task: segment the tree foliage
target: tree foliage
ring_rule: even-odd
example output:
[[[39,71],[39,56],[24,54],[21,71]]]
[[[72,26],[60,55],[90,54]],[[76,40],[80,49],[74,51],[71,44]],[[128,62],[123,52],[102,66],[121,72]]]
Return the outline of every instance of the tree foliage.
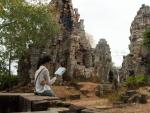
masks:
[[[5,54],[4,47],[0,45],[0,76],[7,75],[8,75],[8,69],[5,67],[7,67],[6,62],[6,58]]]
[[[149,27],[145,30],[144,35],[144,43],[145,47],[150,48],[150,27]]]
[[[3,20],[1,25],[0,26],[0,36],[2,40],[4,37],[3,43],[6,47],[8,52],[13,48],[15,54],[16,52],[18,55],[23,54],[26,49],[28,45],[28,44],[32,43],[36,45],[39,45],[44,44],[49,37],[53,37],[57,32],[58,29],[57,24],[54,20],[52,13],[50,13],[47,6],[41,5],[42,6],[30,5],[25,2],[26,1],[20,0],[0,0],[4,2],[0,2],[1,4],[1,11],[0,16],[2,19]]]
[[[24,55],[30,44],[37,46],[40,46],[45,45],[45,44],[48,40],[56,35],[59,31],[59,27],[54,16],[55,12],[50,6],[41,4],[41,5],[32,5],[26,2],[24,1],[26,0],[0,0],[0,45],[2,45],[6,48],[4,54],[0,56],[2,60],[2,56],[5,59],[9,59],[10,64],[11,64],[11,60],[18,58]]]
[[[0,90],[4,90],[8,88],[13,87],[15,85],[17,85],[19,80],[17,76],[12,76],[4,75],[0,75]]]

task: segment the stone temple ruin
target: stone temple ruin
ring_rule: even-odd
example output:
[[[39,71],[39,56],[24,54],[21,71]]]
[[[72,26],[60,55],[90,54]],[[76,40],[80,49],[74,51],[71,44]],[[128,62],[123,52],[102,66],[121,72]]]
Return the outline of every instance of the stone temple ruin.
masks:
[[[58,11],[57,15],[57,19],[61,27],[62,31],[56,38],[47,37],[49,40],[44,47],[38,47],[31,45],[26,55],[19,60],[18,72],[20,79],[26,83],[32,79],[37,66],[38,59],[45,55],[49,55],[54,63],[50,67],[50,74],[52,75],[58,67],[62,61],[67,69],[63,79],[67,81],[73,80],[86,81],[92,81],[101,83],[97,85],[96,89],[94,88],[96,96],[101,96],[110,93],[112,90],[112,85],[107,83],[112,81],[118,73],[116,68],[112,66],[112,60],[111,55],[110,48],[105,39],[101,39],[96,46],[96,48],[92,48],[89,41],[86,36],[86,33],[84,29],[84,20],[80,19],[80,14],[78,13],[78,9],[73,9],[71,0],[52,0],[50,4],[54,6]],[[0,112],[4,113],[15,112],[35,112],[52,113],[56,112],[63,113],[106,113],[100,109],[104,109],[104,106],[92,109],[67,103],[63,101],[56,97],[43,97],[33,95],[35,94],[26,93],[22,94],[18,93],[0,93]],[[150,74],[150,51],[143,47],[143,34],[146,27],[150,26],[150,7],[148,6],[142,5],[135,18],[131,25],[131,35],[129,38],[131,42],[129,46],[130,52],[131,53],[124,57],[124,59],[120,73],[122,75],[126,77],[129,75],[146,74]],[[134,103],[138,101],[143,104],[147,102],[145,95],[140,95],[133,90],[125,92],[122,96],[124,102],[123,104],[119,102],[114,103],[114,108],[118,106],[120,110],[120,108],[124,107],[124,103],[131,103],[133,101]],[[83,93],[88,93],[82,89]],[[21,89],[25,90],[25,86]],[[76,98],[75,96],[71,98]],[[17,89],[21,86],[17,87]],[[149,89],[145,89],[149,91]]]
[[[67,71],[64,76],[63,80],[72,80],[72,78],[76,80],[86,80],[103,82],[107,82],[109,77],[109,74],[112,68],[111,54],[109,46],[106,40],[102,38],[94,49],[92,48],[89,41],[86,37],[84,27],[84,20],[80,18],[80,14],[78,13],[78,9],[73,9],[72,1],[70,0],[52,0],[50,4],[51,5],[55,7],[58,12],[57,17],[57,18],[62,30],[62,33],[58,34],[58,36],[52,39],[49,37],[46,38],[50,38],[49,42],[42,48],[33,47],[31,46],[28,53],[26,57],[20,59],[19,64],[18,74],[22,80],[29,81],[32,76],[33,76],[36,69],[38,58],[45,54],[49,55],[52,59],[54,63],[49,70],[50,70],[50,74],[52,75],[57,68],[59,63],[63,62],[67,69]]]
[[[131,30],[130,28],[131,36],[129,37],[130,41],[129,49],[131,53],[124,57],[124,60],[122,65],[121,74],[122,75],[127,77],[127,75],[146,75],[150,73],[150,66],[149,68],[150,60],[150,51],[146,49],[143,45],[143,41],[144,37],[143,34],[145,30],[149,25],[150,27],[150,7],[145,5],[142,5],[142,6],[135,17],[131,25]]]

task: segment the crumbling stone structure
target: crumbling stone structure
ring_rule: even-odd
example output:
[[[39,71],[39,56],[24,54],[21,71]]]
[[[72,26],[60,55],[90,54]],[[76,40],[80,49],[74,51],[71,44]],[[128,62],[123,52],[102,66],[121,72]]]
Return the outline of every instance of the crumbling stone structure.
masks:
[[[95,66],[94,67],[96,74],[97,77],[98,75],[101,82],[102,83],[108,82],[110,72],[113,71],[112,68],[112,61],[110,49],[109,45],[108,45],[106,40],[105,39],[101,39],[97,45],[95,49],[94,56],[94,62]]]
[[[145,5],[142,5],[142,6],[135,17],[131,25],[130,32],[131,32],[131,36],[129,37],[130,41],[130,43],[129,47],[130,53],[126,56],[124,56],[124,60],[122,65],[121,74],[126,77],[132,75],[142,75],[150,73],[150,67],[148,66],[150,59],[150,51],[147,50],[143,45],[144,36],[143,35],[145,30],[149,25],[150,27],[150,7]]]
[[[66,80],[94,80],[95,77],[97,81],[97,77],[100,81],[107,81],[108,75],[111,70],[111,55],[109,46],[106,41],[106,40],[102,39],[97,46],[96,49],[91,48],[89,41],[86,37],[84,27],[84,20],[80,18],[80,14],[78,13],[78,9],[73,9],[72,1],[70,0],[52,0],[50,4],[51,5],[52,5],[56,8],[58,13],[57,16],[58,21],[61,27],[62,32],[56,37],[52,39],[49,40],[45,46],[45,47],[41,48],[37,48],[33,46],[32,47],[31,46],[29,51],[30,55],[30,60],[29,60],[31,67],[30,65],[30,70],[29,70],[31,78],[34,73],[36,69],[37,62],[39,58],[40,57],[46,54],[50,56],[52,59],[54,63],[50,66],[50,74],[53,75],[53,74],[56,70],[60,62],[64,62],[66,69],[67,67],[67,71],[65,74],[63,79]],[[20,69],[19,73],[20,72],[23,72],[24,69]],[[23,61],[20,65],[20,67],[24,64]]]

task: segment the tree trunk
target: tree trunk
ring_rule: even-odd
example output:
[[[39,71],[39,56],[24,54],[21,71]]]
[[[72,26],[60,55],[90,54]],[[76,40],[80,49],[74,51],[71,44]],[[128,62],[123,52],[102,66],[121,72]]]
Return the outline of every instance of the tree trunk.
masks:
[[[9,54],[9,76],[11,76],[11,59],[12,55],[11,57],[11,51]]]

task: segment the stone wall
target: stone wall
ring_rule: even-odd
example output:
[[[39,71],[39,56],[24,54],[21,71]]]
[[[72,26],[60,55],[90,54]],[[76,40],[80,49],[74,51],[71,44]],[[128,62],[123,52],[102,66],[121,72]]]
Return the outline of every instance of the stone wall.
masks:
[[[65,74],[63,79],[66,80],[89,80],[91,81],[98,78],[98,80],[105,81],[107,81],[108,75],[110,71],[111,67],[111,55],[109,46],[106,41],[106,40],[102,39],[97,46],[96,49],[91,48],[89,41],[86,37],[84,27],[84,20],[80,18],[80,14],[78,13],[78,9],[73,9],[73,6],[71,0],[52,0],[50,4],[54,6],[57,10],[58,14],[57,13],[57,18],[62,30],[62,33],[58,34],[58,36],[54,38],[49,40],[45,47],[41,48],[37,48],[33,46],[31,47],[30,48],[30,59],[31,67],[29,71],[30,73],[30,77],[32,78],[36,69],[38,58],[46,54],[50,56],[52,58],[53,62],[53,63],[50,67],[50,73],[52,76],[54,72],[58,67],[60,62],[64,62],[66,69],[67,67],[67,71]],[[20,66],[24,64],[22,62],[22,64]]]
[[[144,45],[143,47],[143,42],[144,38],[143,34],[145,30],[149,25],[150,27],[150,7],[145,5],[142,5],[142,6],[137,13],[137,14],[134,19],[131,25],[130,31],[131,35],[129,38],[130,42],[129,48],[130,52],[131,53],[126,56],[124,56],[124,60],[122,65],[121,74],[127,77],[129,75],[140,75],[147,74],[149,69],[150,69],[148,65],[147,67],[147,60],[149,63],[149,51],[145,49]]]

